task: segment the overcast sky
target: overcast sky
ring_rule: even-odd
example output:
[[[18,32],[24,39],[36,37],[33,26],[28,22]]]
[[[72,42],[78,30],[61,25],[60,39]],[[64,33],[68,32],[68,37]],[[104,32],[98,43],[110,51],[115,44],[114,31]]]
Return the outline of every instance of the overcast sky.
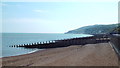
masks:
[[[111,1],[105,0],[100,2],[92,0],[91,2],[71,2],[4,2],[1,4],[2,8],[2,24],[3,32],[27,33],[63,33],[68,31],[71,30],[84,26],[98,24],[112,24],[117,23],[118,19],[118,3],[117,1],[109,0]]]

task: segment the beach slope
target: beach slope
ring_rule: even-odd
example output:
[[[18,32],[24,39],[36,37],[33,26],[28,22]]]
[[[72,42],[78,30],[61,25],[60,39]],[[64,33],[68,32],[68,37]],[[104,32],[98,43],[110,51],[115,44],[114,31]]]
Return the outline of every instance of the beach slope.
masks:
[[[30,54],[23,55],[11,57],[8,57],[2,58],[2,62],[3,66],[118,66],[118,59],[114,51],[110,45],[109,43],[101,43],[97,44],[88,44],[84,46],[78,45],[73,45],[68,47],[58,48],[47,49],[42,51],[38,51]]]

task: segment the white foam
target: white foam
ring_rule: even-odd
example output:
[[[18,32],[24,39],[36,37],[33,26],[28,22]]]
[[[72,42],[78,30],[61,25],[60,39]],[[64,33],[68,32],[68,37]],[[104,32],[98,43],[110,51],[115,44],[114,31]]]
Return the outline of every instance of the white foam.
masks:
[[[42,49],[38,49],[34,50],[27,53],[33,53],[40,50],[44,50]]]

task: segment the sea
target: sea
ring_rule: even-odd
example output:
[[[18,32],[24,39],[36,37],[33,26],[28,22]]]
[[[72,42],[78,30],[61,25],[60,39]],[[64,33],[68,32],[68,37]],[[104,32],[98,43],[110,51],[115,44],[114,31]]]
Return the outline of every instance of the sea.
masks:
[[[86,37],[91,36],[93,35],[83,34],[66,34],[52,33],[1,33],[2,35],[0,37],[2,44],[0,44],[0,47],[1,53],[0,57],[4,57],[15,56],[25,54],[31,53],[39,50],[44,50],[42,49],[33,48],[31,49],[32,48],[28,49],[30,48],[15,47],[11,47],[9,46],[15,45],[26,44],[30,43],[31,45],[31,43],[42,42],[53,40],[58,40],[71,38],[82,37]]]

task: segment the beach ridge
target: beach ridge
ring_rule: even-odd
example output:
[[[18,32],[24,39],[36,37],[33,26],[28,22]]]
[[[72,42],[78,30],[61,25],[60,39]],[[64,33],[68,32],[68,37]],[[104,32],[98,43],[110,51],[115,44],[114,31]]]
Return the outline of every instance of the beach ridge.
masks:
[[[41,51],[37,51],[33,53],[17,56],[11,57],[7,57],[1,58],[2,60],[2,66],[118,66],[118,60],[117,56],[113,50],[112,49],[112,48],[109,43],[100,43],[96,44],[88,44],[84,46],[78,45],[73,45],[68,47],[56,48],[46,49]]]

